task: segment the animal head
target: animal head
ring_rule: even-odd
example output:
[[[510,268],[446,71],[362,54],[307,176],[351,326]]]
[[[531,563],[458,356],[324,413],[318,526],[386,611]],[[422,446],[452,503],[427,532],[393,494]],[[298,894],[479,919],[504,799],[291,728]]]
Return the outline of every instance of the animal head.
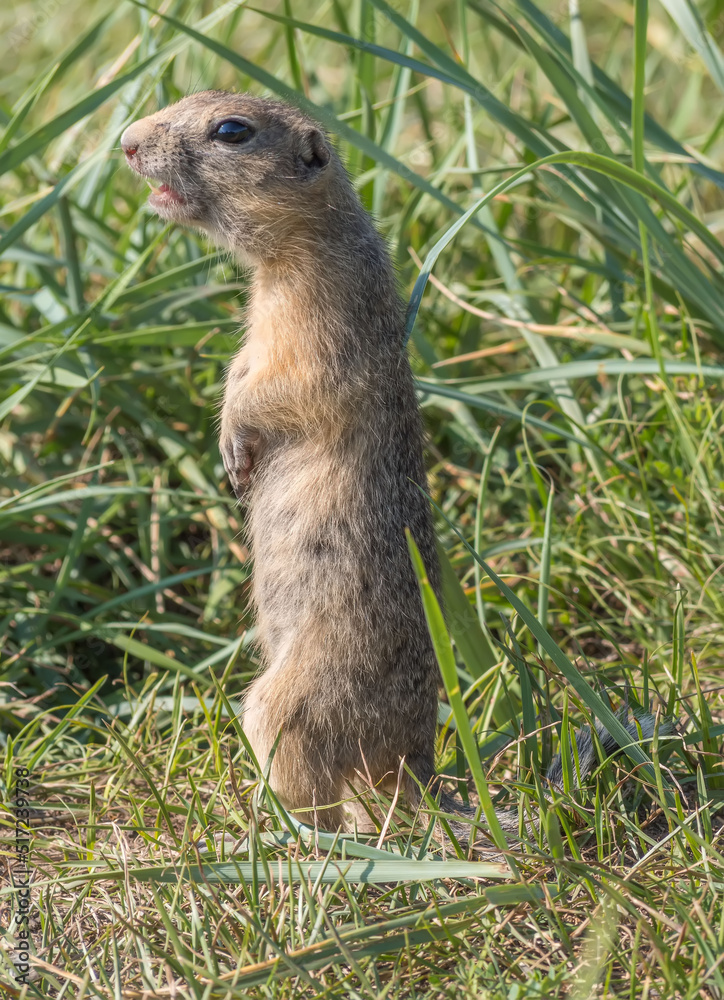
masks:
[[[244,94],[209,91],[195,94],[130,125],[120,139],[128,165],[152,184],[149,205],[163,218],[204,230],[217,242],[252,263],[293,253],[311,237],[318,237],[328,223],[330,211],[340,211],[353,193],[343,168],[327,136],[313,120],[289,105]]]

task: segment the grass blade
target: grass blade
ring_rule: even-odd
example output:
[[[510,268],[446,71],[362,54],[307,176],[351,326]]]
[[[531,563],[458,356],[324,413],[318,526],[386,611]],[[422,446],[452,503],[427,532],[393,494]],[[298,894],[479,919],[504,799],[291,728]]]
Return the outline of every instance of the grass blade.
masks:
[[[479,797],[484,815],[494,842],[502,850],[507,850],[507,842],[494,809],[481,763],[477,745],[463,701],[452,648],[438,601],[427,578],[423,561],[410,532],[406,528],[406,536],[411,557],[420,588],[426,618],[450,704],[454,715],[457,729]],[[517,870],[512,857],[507,856],[508,863],[514,877]]]

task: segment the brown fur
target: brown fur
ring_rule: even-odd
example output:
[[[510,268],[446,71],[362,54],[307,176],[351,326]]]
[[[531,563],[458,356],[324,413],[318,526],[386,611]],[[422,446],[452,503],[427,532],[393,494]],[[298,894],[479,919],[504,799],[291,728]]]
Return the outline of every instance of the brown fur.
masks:
[[[244,344],[228,368],[219,445],[233,488],[248,499],[248,531],[255,560],[253,592],[264,671],[252,683],[245,701],[243,726],[262,767],[281,732],[269,780],[283,804],[310,820],[313,807],[332,806],[319,814],[320,825],[332,828],[350,823],[340,802],[365,773],[375,782],[394,783],[402,756],[423,785],[433,777],[438,672],[403,531],[409,526],[437,590],[438,573],[430,509],[418,486],[426,488],[421,426],[409,363],[403,348],[404,314],[389,256],[331,144],[316,123],[288,105],[244,95],[209,92],[191,96],[131,126],[121,140],[130,164],[142,175],[164,182],[184,200],[151,199],[159,215],[201,228],[253,270]],[[212,135],[215,125],[229,117],[241,117],[256,130],[249,142],[229,146]],[[404,789],[412,803],[420,799],[416,782],[405,778]]]

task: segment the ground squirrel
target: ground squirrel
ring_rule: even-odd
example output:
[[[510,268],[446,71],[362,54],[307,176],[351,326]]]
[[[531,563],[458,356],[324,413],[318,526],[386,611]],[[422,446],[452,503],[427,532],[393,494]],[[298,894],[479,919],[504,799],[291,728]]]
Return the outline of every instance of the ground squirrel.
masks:
[[[243,728],[262,768],[279,736],[269,779],[282,804],[302,819],[333,829],[360,818],[340,802],[367,780],[391,789],[401,775],[402,791],[413,805],[434,778],[434,748],[439,674],[403,529],[409,528],[422,554],[431,583],[439,595],[439,572],[423,462],[422,429],[410,367],[404,347],[404,311],[387,249],[357,195],[331,143],[316,122],[286,104],[247,95],[213,91],[192,95],[128,127],[121,141],[129,165],[142,176],[161,182],[150,197],[150,206],[163,218],[198,227],[253,271],[244,343],[228,369],[221,422],[220,449],[233,490],[248,502],[247,526],[254,558],[253,597],[264,670],[251,684],[244,702]],[[517,813],[504,826],[517,828]],[[403,757],[414,778],[399,767]]]
[[[247,526],[254,558],[253,593],[259,642],[265,668],[247,690],[242,726],[262,767],[280,733],[269,780],[288,809],[319,809],[347,798],[361,775],[394,786],[402,757],[424,787],[433,777],[439,675],[404,534],[407,526],[420,549],[433,585],[438,586],[437,558],[423,462],[421,422],[409,363],[404,348],[404,311],[387,249],[359,200],[332,145],[316,123],[291,106],[242,94],[209,92],[193,95],[132,125],[121,138],[127,161],[138,173],[162,182],[149,199],[160,216],[201,228],[253,271],[244,343],[228,369],[221,423],[221,452],[233,489],[248,502]],[[349,821],[341,805],[318,812],[320,826],[334,828]],[[403,789],[410,801],[420,799],[416,782],[403,772]]]

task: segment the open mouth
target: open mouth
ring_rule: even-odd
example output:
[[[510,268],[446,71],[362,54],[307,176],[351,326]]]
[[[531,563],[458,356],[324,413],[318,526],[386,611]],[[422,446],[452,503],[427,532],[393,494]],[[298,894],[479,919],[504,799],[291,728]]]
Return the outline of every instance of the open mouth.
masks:
[[[185,203],[184,197],[164,183],[157,186],[148,181],[151,192],[149,199],[149,203],[155,208],[170,207],[174,205],[181,205]]]

